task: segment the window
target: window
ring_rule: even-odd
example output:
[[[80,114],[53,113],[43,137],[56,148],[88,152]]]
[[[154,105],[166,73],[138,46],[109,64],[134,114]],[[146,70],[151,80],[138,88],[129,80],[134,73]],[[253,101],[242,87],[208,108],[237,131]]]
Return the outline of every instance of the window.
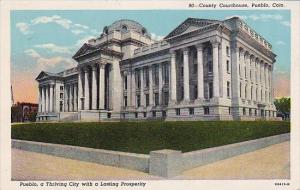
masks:
[[[164,105],[168,105],[169,95],[169,93],[168,92],[164,92]]]
[[[124,106],[127,107],[127,96],[124,96]]]
[[[135,112],[135,118],[138,118],[138,112]]]
[[[165,118],[166,116],[166,111],[162,111],[162,117]]]
[[[246,115],[246,108],[243,108],[243,115]]]
[[[230,69],[229,60],[227,60],[226,63],[226,67],[227,73],[230,73]]]
[[[127,75],[125,75],[124,78],[124,89],[127,90]]]
[[[63,99],[63,93],[60,93],[60,99]]]
[[[227,97],[230,98],[230,83],[231,82],[227,81]]]
[[[107,118],[111,118],[111,113],[107,113]]]
[[[60,101],[60,112],[64,111],[63,110],[63,103],[64,102]]]
[[[189,108],[189,115],[194,115],[194,108]]]
[[[230,116],[231,113],[231,107],[228,107],[228,112]]]
[[[155,102],[155,106],[158,106],[159,104],[159,94],[158,93],[154,93]]]
[[[209,98],[213,98],[213,82],[209,82]]]
[[[152,111],[152,117],[156,117],[156,111]]]
[[[146,94],[146,106],[149,106],[149,94]]]
[[[121,29],[123,33],[124,32],[127,32],[128,29],[126,25],[123,25]]]
[[[252,116],[252,110],[253,109],[249,108],[249,115]]]
[[[210,113],[209,107],[205,106],[204,109],[204,115],[209,115],[210,114],[209,111]]]
[[[176,115],[180,115],[180,108],[177,108],[175,109]]]
[[[147,112],[143,112],[144,119],[146,116],[147,118]]]
[[[230,50],[228,46],[226,46],[226,55],[229,56],[230,56]]]
[[[138,95],[136,96],[137,100],[137,106],[140,107],[141,106],[140,95]]]
[[[240,81],[240,99],[242,96],[242,83]]]
[[[257,109],[255,109],[255,113],[254,113],[256,117],[257,115]]]
[[[197,85],[194,85],[194,98],[195,100],[198,96],[198,89]]]
[[[60,91],[63,91],[64,89],[64,87],[62,86],[60,86]]]
[[[208,72],[211,73],[213,72],[213,66],[212,61],[209,61],[208,64]]]

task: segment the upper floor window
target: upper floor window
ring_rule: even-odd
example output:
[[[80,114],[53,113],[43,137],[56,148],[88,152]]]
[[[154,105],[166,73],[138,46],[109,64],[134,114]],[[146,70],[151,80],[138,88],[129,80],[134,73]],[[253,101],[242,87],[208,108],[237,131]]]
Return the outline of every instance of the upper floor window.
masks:
[[[127,90],[127,75],[125,75],[124,78],[124,89]]]
[[[213,98],[213,82],[209,82],[209,98]]]
[[[209,61],[208,64],[208,72],[211,73],[213,72],[213,65],[212,61]]]
[[[231,82],[227,81],[227,97],[230,98],[230,83]]]
[[[226,69],[227,73],[230,73],[230,67],[229,60],[227,60],[226,63]]]
[[[229,56],[230,56],[230,50],[228,46],[226,46],[226,55]]]
[[[64,87],[62,86],[60,86],[60,90],[63,91]]]

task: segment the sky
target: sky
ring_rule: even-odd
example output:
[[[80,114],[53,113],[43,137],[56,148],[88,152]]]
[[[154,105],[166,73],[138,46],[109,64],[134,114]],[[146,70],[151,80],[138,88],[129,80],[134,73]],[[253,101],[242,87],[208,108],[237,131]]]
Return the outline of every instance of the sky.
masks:
[[[72,58],[78,49],[89,39],[99,37],[103,30],[104,26],[108,26],[115,21],[121,19],[131,19],[137,21],[145,27],[154,39],[160,40],[186,19],[189,17],[222,20],[235,16],[239,16],[253,29],[264,37],[273,47],[273,52],[277,55],[274,70],[274,79],[275,97],[290,96],[290,66],[291,62],[290,57],[290,12],[287,10],[275,10],[251,11],[215,10],[211,11],[187,10],[97,10],[99,11],[90,10],[84,11],[80,10],[74,11],[64,10],[54,11],[56,10],[29,11],[13,10],[11,14],[11,80],[15,102],[37,102],[38,90],[38,83],[34,80],[42,70],[55,73],[76,66],[76,62]]]

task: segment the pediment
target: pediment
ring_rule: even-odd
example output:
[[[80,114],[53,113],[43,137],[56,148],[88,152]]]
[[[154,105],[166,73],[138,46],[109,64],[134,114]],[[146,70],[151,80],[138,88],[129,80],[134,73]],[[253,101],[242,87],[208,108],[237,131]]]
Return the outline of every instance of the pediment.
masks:
[[[86,54],[96,49],[92,46],[86,43],[75,53],[76,54],[72,57],[75,59],[79,56]]]
[[[188,18],[181,24],[165,37],[164,39],[167,39],[176,36],[191,32],[192,31],[196,30],[209,25],[213,24],[220,23],[220,21],[204,19],[190,18]]]
[[[40,73],[36,78],[36,80],[41,80],[46,79],[53,76],[54,76],[55,78],[56,74],[50,73],[43,71],[41,72]]]

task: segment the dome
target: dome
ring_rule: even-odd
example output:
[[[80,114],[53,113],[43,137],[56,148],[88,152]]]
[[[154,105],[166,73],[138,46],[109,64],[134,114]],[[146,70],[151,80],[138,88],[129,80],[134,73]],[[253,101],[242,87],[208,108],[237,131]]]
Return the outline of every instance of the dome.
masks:
[[[123,19],[119,20],[114,22],[109,26],[104,27],[103,32],[105,33],[109,33],[113,31],[120,31],[124,33],[128,32],[129,31],[134,31],[143,35],[150,36],[150,35],[147,31],[145,27],[144,27],[139,23],[133,20]]]

